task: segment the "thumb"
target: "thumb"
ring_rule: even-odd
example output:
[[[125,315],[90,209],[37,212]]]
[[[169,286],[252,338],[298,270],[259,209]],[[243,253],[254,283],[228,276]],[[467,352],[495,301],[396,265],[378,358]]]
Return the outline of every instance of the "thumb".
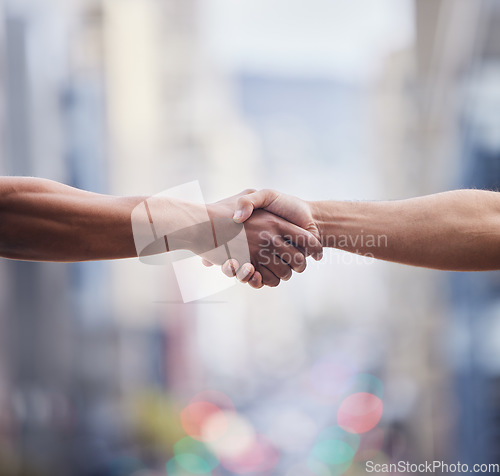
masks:
[[[232,219],[237,223],[242,223],[247,220],[255,209],[265,208],[272,204],[274,200],[278,197],[278,192],[265,189],[242,196],[238,199],[235,212]]]

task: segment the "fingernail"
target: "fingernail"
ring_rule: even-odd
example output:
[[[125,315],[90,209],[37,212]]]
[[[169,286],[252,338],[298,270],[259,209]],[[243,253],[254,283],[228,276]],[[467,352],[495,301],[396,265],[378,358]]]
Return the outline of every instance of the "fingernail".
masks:
[[[239,273],[240,275],[240,279],[244,279],[249,275],[251,271],[249,266],[243,265]]]
[[[242,218],[243,214],[242,210],[237,210],[234,214],[233,219],[236,223],[240,223]]]
[[[320,254],[316,256],[316,261],[320,261],[323,257],[323,253]]]
[[[259,280],[257,278],[253,277],[252,277],[250,281],[251,283],[257,287],[257,289],[260,289],[262,287],[262,283],[259,283]]]

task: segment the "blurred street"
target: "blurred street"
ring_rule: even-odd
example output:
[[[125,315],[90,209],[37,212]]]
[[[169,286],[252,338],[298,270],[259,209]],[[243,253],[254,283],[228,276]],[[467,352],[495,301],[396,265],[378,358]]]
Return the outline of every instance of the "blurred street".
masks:
[[[0,476],[259,476],[363,476],[369,460],[376,463],[440,461],[470,465],[500,463],[500,272],[452,273],[393,264],[329,249],[320,263],[309,259],[307,271],[273,289],[255,290],[240,283],[205,299],[184,304],[172,265],[150,266],[136,259],[65,264],[0,260]],[[460,188],[500,189],[500,0],[0,0],[0,174],[44,177],[95,192],[122,195],[149,195],[198,179],[207,204],[249,188],[272,188],[309,200],[395,200]]]

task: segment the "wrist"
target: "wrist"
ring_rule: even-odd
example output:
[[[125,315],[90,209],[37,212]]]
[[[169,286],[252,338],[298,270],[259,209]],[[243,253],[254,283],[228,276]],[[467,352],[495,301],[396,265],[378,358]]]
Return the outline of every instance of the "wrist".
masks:
[[[377,243],[376,247],[379,247],[378,243],[385,243],[387,239],[387,230],[394,226],[394,209],[397,205],[391,202],[361,202],[339,201],[320,201],[310,203],[311,211],[314,220],[319,231],[321,244],[325,247],[342,249],[346,251],[358,253],[372,252],[374,247],[373,242]]]
[[[158,251],[161,247],[160,242],[164,242],[163,251],[187,250],[195,252],[203,247],[207,233],[210,229],[209,217],[205,205],[173,198],[169,197],[155,196],[148,198],[145,202],[145,229],[152,235],[151,239],[158,243]]]
[[[319,234],[319,239],[323,247],[328,247],[328,243],[332,240],[328,237],[332,237],[335,229],[336,228],[334,222],[335,219],[331,209],[333,202],[321,201],[311,201],[307,202],[310,209],[313,220]]]
[[[187,201],[168,199],[166,206],[170,210],[167,217],[170,223],[171,232],[166,234],[165,233],[168,251],[181,250],[187,250],[196,253],[209,249],[213,247],[213,235],[211,229],[210,219],[208,214],[206,205]]]

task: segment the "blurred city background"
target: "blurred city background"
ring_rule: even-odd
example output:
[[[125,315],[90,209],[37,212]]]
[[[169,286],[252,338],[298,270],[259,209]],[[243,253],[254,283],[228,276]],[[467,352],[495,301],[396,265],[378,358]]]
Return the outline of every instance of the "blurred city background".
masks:
[[[274,289],[255,290],[240,284],[204,300],[183,305],[171,266],[148,266],[136,260],[64,264],[0,261],[0,476],[104,476],[213,475],[326,476],[366,474],[365,462],[430,461],[473,463],[500,463],[500,273],[448,273],[364,260],[342,252],[328,251],[321,263],[310,262],[307,271]],[[0,0],[0,174],[46,177],[92,191],[122,195],[149,195],[197,179],[208,203],[249,188],[270,187],[308,199],[391,200],[463,187],[495,189],[500,186],[500,1],[487,0]]]

